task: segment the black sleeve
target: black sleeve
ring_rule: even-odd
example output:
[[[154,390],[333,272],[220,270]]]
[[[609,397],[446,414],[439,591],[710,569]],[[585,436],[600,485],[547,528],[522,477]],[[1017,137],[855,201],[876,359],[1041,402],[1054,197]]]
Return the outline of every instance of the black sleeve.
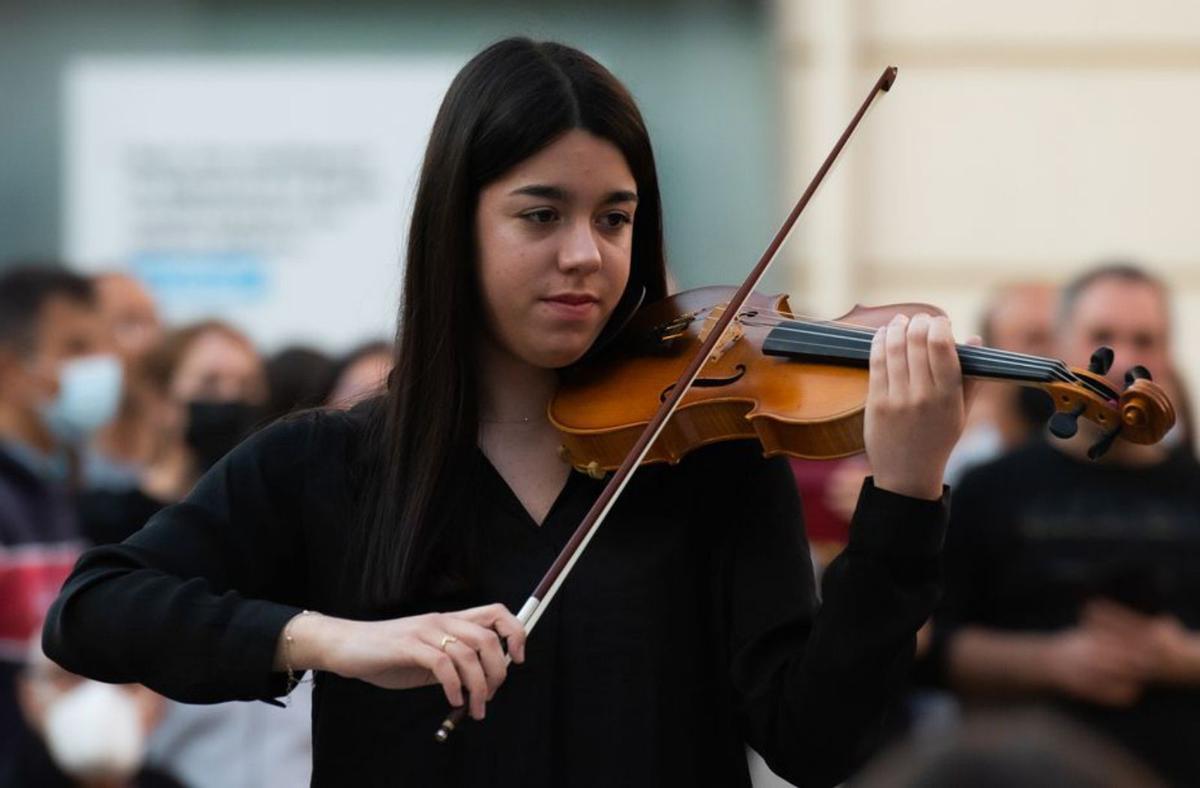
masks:
[[[784,461],[770,461],[746,481],[745,501],[754,502],[741,520],[732,517],[733,535],[723,563],[731,676],[747,739],[777,774],[800,786],[829,786],[840,782],[863,760],[882,731],[885,713],[904,689],[915,645],[915,633],[931,614],[940,590],[940,553],[947,512],[942,501],[922,501],[876,489],[870,479],[863,485],[847,548],[825,571],[822,607],[815,613],[812,571],[795,484]]]
[[[313,454],[321,415],[314,413],[277,423],[249,438],[210,470],[183,502],[167,507],[123,543],[90,549],[80,559],[49,612],[43,634],[44,649],[51,658],[70,671],[107,682],[141,683],[171,698],[192,703],[274,698],[286,692],[286,676],[271,670],[281,628],[303,605],[306,564],[299,516],[305,479],[305,459]]]

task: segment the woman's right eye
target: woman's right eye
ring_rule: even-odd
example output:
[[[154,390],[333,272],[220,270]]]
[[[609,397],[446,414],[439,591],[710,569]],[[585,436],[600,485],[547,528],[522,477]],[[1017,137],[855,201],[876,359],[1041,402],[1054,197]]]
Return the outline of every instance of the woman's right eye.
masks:
[[[522,214],[523,217],[537,224],[547,224],[554,221],[557,217],[556,211],[548,208],[542,208],[529,211]]]

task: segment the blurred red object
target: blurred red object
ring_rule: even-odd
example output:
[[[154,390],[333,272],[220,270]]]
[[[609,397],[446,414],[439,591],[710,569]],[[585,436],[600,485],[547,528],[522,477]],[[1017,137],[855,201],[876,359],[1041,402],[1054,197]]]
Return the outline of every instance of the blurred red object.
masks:
[[[811,460],[788,458],[802,500],[806,532],[816,563],[821,567],[827,565],[848,542],[849,525],[863,480],[870,472],[864,459],[857,456],[839,460]]]

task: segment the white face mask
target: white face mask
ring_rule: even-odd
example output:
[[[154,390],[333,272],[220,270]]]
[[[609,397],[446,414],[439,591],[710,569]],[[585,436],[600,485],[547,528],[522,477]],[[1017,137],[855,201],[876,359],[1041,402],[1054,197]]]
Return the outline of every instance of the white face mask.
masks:
[[[145,746],[145,738],[137,704],[127,693],[113,685],[87,680],[50,702],[46,717],[45,728],[46,744],[55,762],[66,774],[80,778],[108,778],[123,779],[133,776],[141,767]]]
[[[42,408],[42,417],[48,429],[63,443],[75,445],[87,439],[94,431],[108,423],[116,415],[122,388],[122,365],[114,355],[93,355],[67,361],[60,366],[58,375],[59,389],[57,397]]]

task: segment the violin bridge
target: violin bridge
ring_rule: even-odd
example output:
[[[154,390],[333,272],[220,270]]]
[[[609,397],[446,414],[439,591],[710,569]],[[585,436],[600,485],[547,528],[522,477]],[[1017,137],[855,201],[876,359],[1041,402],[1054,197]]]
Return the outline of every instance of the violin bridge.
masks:
[[[735,319],[727,328],[722,338],[708,358],[708,362],[716,362],[744,336],[744,331],[741,325]]]

